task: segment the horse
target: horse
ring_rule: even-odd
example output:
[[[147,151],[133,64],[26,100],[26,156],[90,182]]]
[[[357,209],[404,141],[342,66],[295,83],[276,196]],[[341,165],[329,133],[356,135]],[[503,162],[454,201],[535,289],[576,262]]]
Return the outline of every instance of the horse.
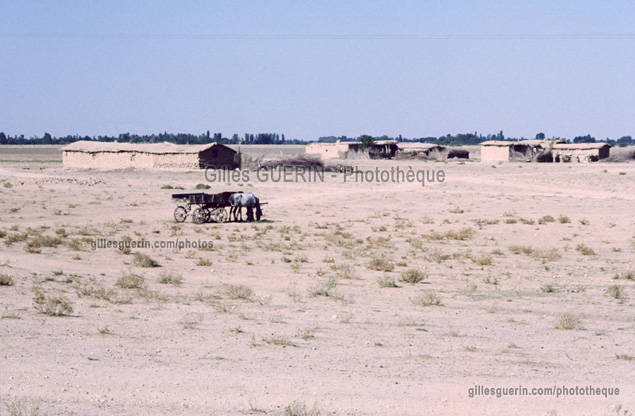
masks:
[[[262,213],[259,200],[253,193],[241,193],[233,193],[229,198],[228,201],[231,206],[230,213],[230,218],[233,213],[234,221],[238,221],[238,216],[242,222],[242,207],[247,207],[247,221],[253,221],[254,219],[253,209],[256,208],[256,219],[260,220]]]

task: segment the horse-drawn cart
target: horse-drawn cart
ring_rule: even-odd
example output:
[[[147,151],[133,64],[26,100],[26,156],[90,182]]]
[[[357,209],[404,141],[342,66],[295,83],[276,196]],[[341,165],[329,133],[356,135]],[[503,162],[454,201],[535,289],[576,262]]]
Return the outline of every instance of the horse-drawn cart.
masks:
[[[195,193],[177,194],[172,194],[172,201],[178,205],[174,212],[174,217],[177,222],[184,222],[188,215],[192,215],[193,223],[200,224],[211,221],[222,223],[229,220],[229,214],[225,207],[230,207],[229,198],[235,192],[223,192],[218,194]]]
[[[248,211],[248,221],[254,221],[253,209],[257,210],[255,220],[260,220],[262,214],[259,200],[252,193],[234,192],[224,192],[216,194],[196,193],[172,194],[172,200],[177,206],[174,212],[174,219],[178,222],[184,222],[190,214],[194,223],[199,224],[212,221],[219,223],[227,222],[230,218],[230,213],[234,213],[234,218],[236,221],[236,213],[240,214],[242,220],[241,208],[245,207]],[[227,211],[226,207],[231,207],[231,212]]]

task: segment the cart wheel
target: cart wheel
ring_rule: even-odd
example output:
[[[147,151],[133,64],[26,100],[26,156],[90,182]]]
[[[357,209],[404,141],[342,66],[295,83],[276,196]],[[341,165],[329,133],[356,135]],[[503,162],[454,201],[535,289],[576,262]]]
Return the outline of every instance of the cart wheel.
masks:
[[[210,216],[210,215],[209,211],[205,208],[198,208],[196,209],[195,209],[192,215],[193,222],[197,224],[201,224],[208,221]]]
[[[223,223],[228,221],[229,217],[229,215],[226,209],[224,208],[216,208],[212,213],[212,218],[215,222],[219,223]]]
[[[181,206],[180,206],[175,209],[174,213],[174,217],[176,221],[180,223],[185,221],[186,217],[187,217],[187,213],[185,208]]]

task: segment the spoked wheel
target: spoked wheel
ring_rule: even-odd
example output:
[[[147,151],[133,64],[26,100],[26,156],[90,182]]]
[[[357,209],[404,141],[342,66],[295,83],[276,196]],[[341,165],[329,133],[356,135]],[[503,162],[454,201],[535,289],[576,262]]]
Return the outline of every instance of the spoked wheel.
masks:
[[[218,208],[214,210],[213,210],[211,214],[211,219],[218,223],[222,223],[227,222],[229,218],[229,214],[225,208]]]
[[[187,216],[187,212],[185,208],[181,206],[180,206],[175,209],[174,213],[174,217],[176,221],[180,223],[185,221],[185,220]]]
[[[209,220],[210,216],[210,211],[205,208],[198,208],[196,209],[195,209],[192,215],[193,222],[197,224],[201,224],[206,222]]]

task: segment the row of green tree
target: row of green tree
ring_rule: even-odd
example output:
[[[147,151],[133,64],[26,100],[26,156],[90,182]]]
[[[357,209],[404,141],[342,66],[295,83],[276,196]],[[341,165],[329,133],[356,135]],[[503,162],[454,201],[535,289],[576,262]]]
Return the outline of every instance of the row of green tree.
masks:
[[[297,139],[286,139],[284,134],[272,133],[245,133],[242,137],[237,134],[227,137],[220,133],[211,134],[208,130],[205,134],[198,135],[183,133],[163,133],[147,135],[140,135],[128,133],[123,133],[116,136],[89,136],[69,135],[61,137],[54,137],[47,133],[40,137],[36,136],[27,138],[23,135],[9,136],[0,131],[0,144],[42,144],[59,145],[72,143],[81,140],[88,140],[108,142],[147,143],[156,143],[169,142],[177,144],[206,144],[214,142],[224,144],[305,144],[311,142]],[[375,141],[382,140],[395,140],[399,142],[410,142],[431,143],[443,145],[476,145],[484,141],[495,140],[501,140],[514,141],[527,139],[523,137],[516,138],[506,137],[501,130],[498,134],[490,134],[468,133],[435,137],[406,138],[401,135],[395,137],[383,136],[371,138]],[[609,138],[598,140],[590,135],[574,137],[571,141],[565,138],[556,137],[556,139],[563,139],[575,143],[584,143],[605,142],[613,146],[620,146],[635,145],[635,141],[628,135],[615,140]],[[336,136],[319,137],[318,142],[329,143],[339,141],[355,141],[368,140],[371,136],[364,135],[359,137]],[[538,133],[534,139],[543,139],[547,138],[544,133]]]
[[[297,139],[291,140],[287,140],[284,134],[272,133],[260,133],[256,134],[246,133],[242,137],[235,133],[229,138],[224,136],[220,133],[216,133],[212,134],[208,131],[207,133],[198,135],[183,133],[165,133],[146,135],[140,135],[128,133],[123,133],[116,136],[91,136],[70,135],[58,137],[54,137],[47,133],[40,137],[36,136],[27,138],[23,135],[17,136],[9,136],[0,131],[0,144],[39,144],[60,145],[72,143],[77,141],[86,140],[106,142],[147,143],[157,143],[168,142],[178,144],[206,144],[210,143],[233,144],[306,144],[306,142]]]

